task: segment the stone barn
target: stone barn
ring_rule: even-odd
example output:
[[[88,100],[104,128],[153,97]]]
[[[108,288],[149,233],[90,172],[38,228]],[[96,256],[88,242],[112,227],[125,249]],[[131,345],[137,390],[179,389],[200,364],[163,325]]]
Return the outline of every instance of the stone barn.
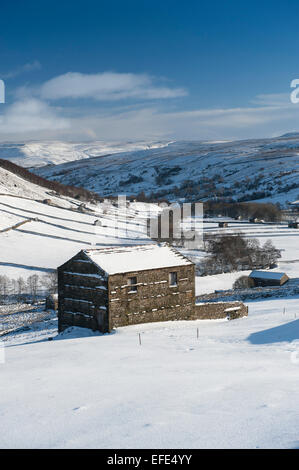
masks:
[[[289,279],[289,278],[286,274],[281,272],[261,271],[252,271],[250,275],[249,276],[254,282],[256,287],[277,286],[281,286],[285,284]]]
[[[85,249],[58,268],[58,290],[59,294],[58,313],[58,327],[60,332],[70,326],[80,326],[103,332],[110,332],[115,327],[147,322],[194,319],[195,293],[195,264],[173,248],[165,244],[149,244],[145,245],[110,247],[98,249]]]

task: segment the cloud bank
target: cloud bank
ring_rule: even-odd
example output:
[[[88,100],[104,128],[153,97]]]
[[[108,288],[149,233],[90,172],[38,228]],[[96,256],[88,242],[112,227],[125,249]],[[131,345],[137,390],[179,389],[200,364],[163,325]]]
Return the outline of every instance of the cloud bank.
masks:
[[[129,140],[166,138],[177,139],[231,139],[272,136],[295,130],[299,114],[299,106],[291,103],[287,93],[269,94],[262,94],[253,98],[249,106],[244,107],[184,110],[180,101],[180,110],[176,110],[171,100],[186,96],[189,92],[183,88],[165,86],[165,82],[144,74],[106,72],[94,74],[86,74],[70,72],[51,79],[39,85],[22,87],[15,91],[15,103],[8,105],[0,105],[0,140],[60,139],[73,140]]]
[[[56,113],[54,108],[50,107],[46,103],[36,99],[32,98],[21,101],[18,101],[7,107],[2,115],[0,115],[0,135],[13,134],[13,135],[22,134],[24,139],[24,134],[38,133],[41,131],[52,131],[65,129],[69,128],[70,124],[68,120],[60,116]]]
[[[181,97],[187,95],[187,91],[182,88],[173,88],[157,85],[155,84],[155,80],[151,77],[145,74],[119,73],[107,72],[95,74],[86,74],[70,72],[54,78],[46,82],[40,87],[39,94],[42,99],[53,100],[57,100],[67,98],[77,99],[82,98],[87,98],[102,101],[106,100],[113,101],[126,99],[143,100],[161,99]]]

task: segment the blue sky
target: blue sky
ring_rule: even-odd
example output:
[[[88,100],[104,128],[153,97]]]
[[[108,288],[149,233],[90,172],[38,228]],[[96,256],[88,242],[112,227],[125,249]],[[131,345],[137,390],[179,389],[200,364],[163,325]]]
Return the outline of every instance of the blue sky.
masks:
[[[0,104],[0,140],[52,139],[83,140],[93,139],[110,140],[139,139],[228,139],[270,136],[298,129],[299,105],[290,104],[290,81],[299,77],[299,3],[295,1],[252,1],[247,3],[238,1],[141,1],[90,1],[81,2],[17,0],[1,5],[0,44],[0,77],[6,84],[6,104]]]

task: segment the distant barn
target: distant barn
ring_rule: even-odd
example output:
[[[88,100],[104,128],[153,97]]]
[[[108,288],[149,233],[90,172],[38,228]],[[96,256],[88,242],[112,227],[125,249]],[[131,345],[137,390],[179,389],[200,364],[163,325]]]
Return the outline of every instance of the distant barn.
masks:
[[[43,202],[43,204],[49,205],[53,205],[53,203],[51,199],[45,199],[41,202]]]
[[[51,294],[46,297],[45,308],[45,310],[49,310],[49,309],[53,310],[57,310],[58,308],[58,295],[56,294]]]
[[[294,212],[299,212],[299,201],[295,201],[291,203],[290,204],[291,210]]]
[[[298,229],[299,227],[299,223],[294,221],[290,222],[289,221],[288,226],[289,228]]]
[[[252,273],[248,276],[254,281],[256,287],[277,286],[281,286],[285,284],[289,279],[289,277],[284,273],[280,272],[262,271],[258,271],[256,270],[251,272]]]
[[[219,222],[218,227],[220,228],[224,228],[228,227],[228,223],[226,222]]]

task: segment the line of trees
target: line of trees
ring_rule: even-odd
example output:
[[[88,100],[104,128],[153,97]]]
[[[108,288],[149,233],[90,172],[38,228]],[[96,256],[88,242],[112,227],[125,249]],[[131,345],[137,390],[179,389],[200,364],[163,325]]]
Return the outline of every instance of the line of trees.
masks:
[[[44,297],[45,295],[57,293],[57,273],[54,271],[41,276],[34,274],[28,277],[26,280],[21,276],[16,279],[12,279],[5,275],[0,275],[0,297],[1,301],[14,300],[20,301],[28,299],[34,302],[40,297]]]
[[[236,271],[247,270],[272,268],[276,266],[277,261],[281,256],[281,251],[274,246],[271,240],[267,240],[262,246],[257,238],[246,238],[241,234],[234,235],[225,235],[215,236],[206,242],[206,249],[209,255],[200,266],[199,270],[202,275],[210,275]]]
[[[266,221],[273,222],[277,222],[281,220],[281,211],[279,205],[270,203],[242,202],[243,203],[224,202],[218,201],[220,202],[213,201],[208,201],[204,202],[204,214],[212,216],[219,215],[219,214],[230,217],[234,218],[240,216],[246,219],[253,218],[261,219]]]

